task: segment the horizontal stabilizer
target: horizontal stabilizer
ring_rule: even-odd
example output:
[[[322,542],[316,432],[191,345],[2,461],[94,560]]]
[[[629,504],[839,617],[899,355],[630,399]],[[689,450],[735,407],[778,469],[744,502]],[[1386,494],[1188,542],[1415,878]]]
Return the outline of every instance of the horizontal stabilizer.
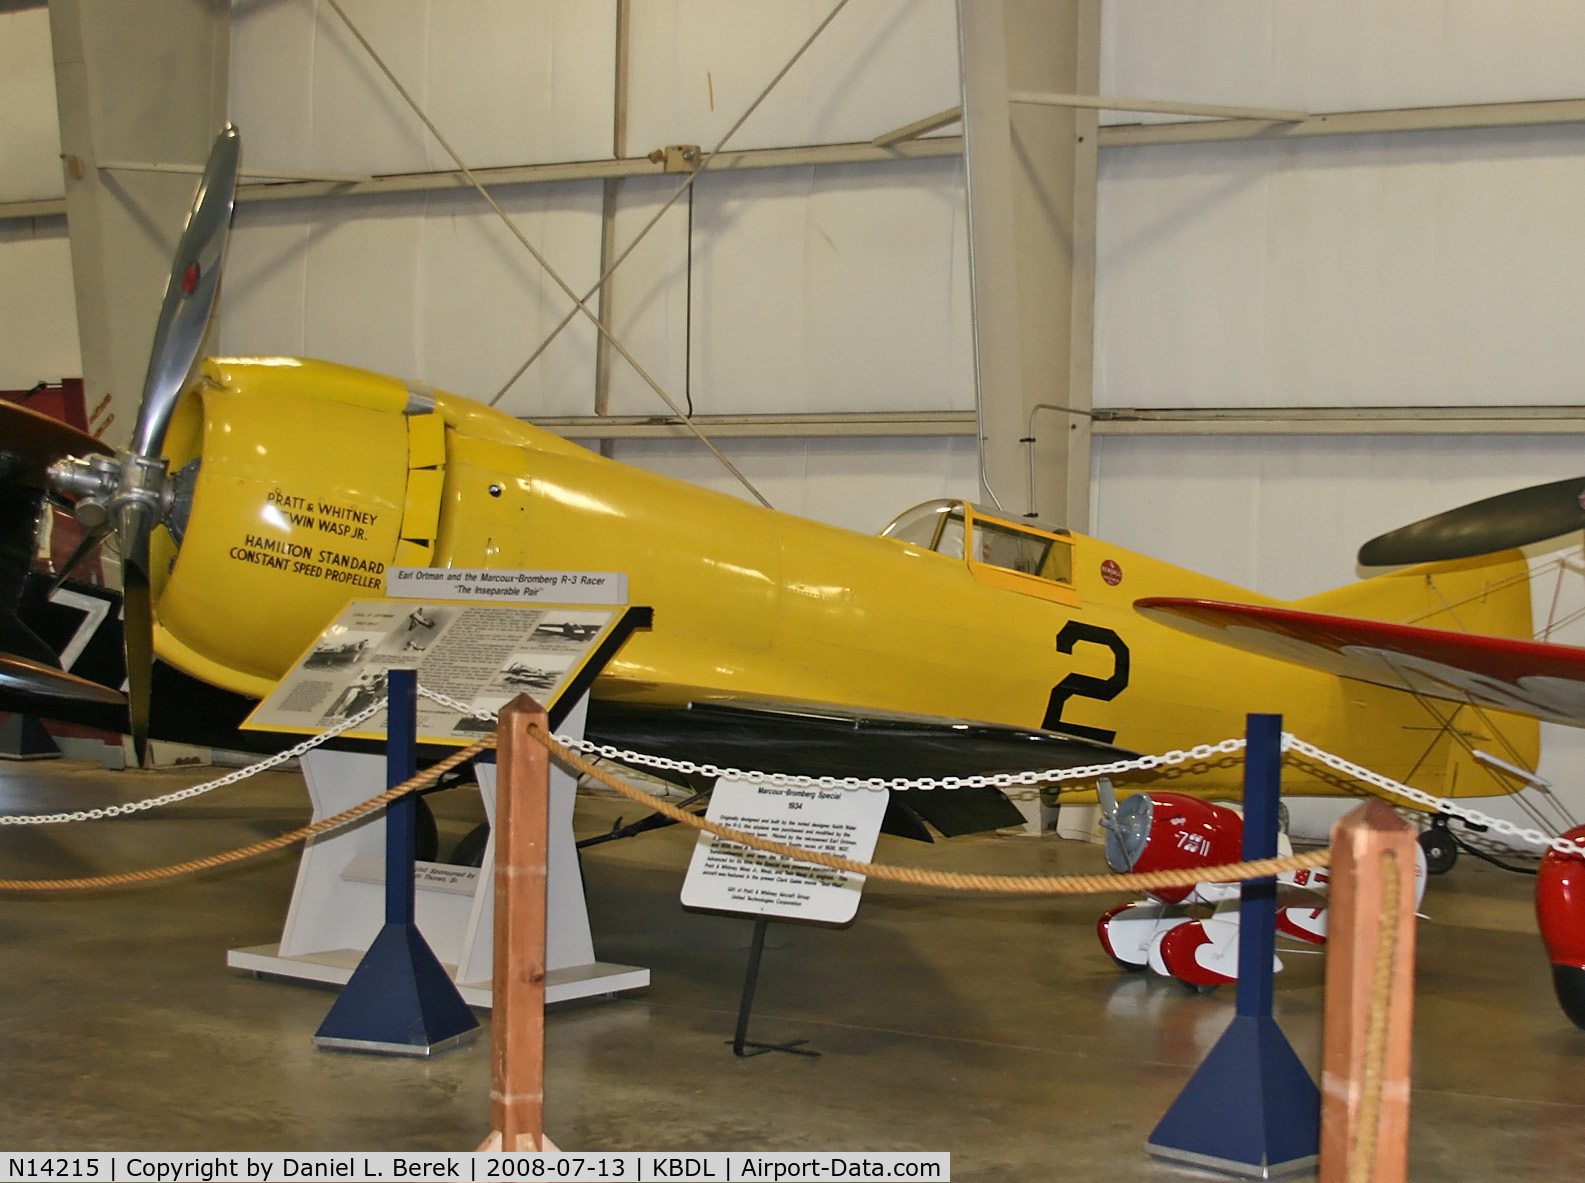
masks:
[[[1238,649],[1383,686],[1442,699],[1519,712],[1552,722],[1585,726],[1585,649],[1517,638],[1466,633],[1278,607],[1171,597],[1152,597],[1136,601],[1134,607],[1144,615],[1194,635]]]

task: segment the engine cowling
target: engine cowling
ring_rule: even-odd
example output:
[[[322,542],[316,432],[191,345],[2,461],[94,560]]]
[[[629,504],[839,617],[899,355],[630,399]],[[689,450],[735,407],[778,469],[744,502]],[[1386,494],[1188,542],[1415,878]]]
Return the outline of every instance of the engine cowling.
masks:
[[[176,500],[152,540],[152,588],[157,611],[156,650],[161,658],[190,674],[239,693],[262,696],[350,599],[382,597],[388,564],[427,565],[441,504],[446,428],[429,403],[397,380],[325,363],[285,359],[209,359],[174,415],[165,452],[178,479]]]
[[[1242,817],[1234,810],[1182,794],[1159,792],[1132,797],[1127,804],[1137,815],[1147,808],[1134,803],[1149,800],[1148,817],[1137,817],[1136,821],[1145,821],[1146,842],[1128,867],[1113,866],[1113,870],[1129,870],[1140,873],[1211,866],[1237,862],[1241,859],[1242,836]],[[1193,886],[1155,889],[1150,895],[1169,903],[1182,902],[1195,890]]]

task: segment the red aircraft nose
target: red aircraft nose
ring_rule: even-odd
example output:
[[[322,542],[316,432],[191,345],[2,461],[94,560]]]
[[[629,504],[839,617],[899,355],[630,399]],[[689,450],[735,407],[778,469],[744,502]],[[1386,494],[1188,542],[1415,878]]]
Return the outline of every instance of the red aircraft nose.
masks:
[[[1153,803],[1149,840],[1131,870],[1142,872],[1218,865],[1240,861],[1242,841],[1242,818],[1233,810],[1178,793],[1150,793]],[[1157,889],[1150,894],[1167,902],[1180,902],[1193,891],[1192,887]]]

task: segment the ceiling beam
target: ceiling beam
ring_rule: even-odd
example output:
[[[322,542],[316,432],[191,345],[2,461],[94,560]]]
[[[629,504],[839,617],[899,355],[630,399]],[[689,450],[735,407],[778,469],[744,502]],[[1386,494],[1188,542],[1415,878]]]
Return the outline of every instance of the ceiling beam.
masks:
[[[866,142],[720,152],[713,158],[709,172],[728,172],[767,168],[806,167],[898,161],[962,156],[962,137],[952,136],[911,140],[883,148]],[[379,176],[353,181],[322,180],[238,185],[238,203],[349,197],[398,192],[429,192],[471,189],[471,183],[456,169]],[[644,157],[626,158],[473,169],[473,174],[487,187],[662,175],[665,167]],[[63,198],[0,203],[0,219],[44,217],[62,214],[66,208]],[[303,175],[321,170],[303,170]]]
[[[1320,435],[1383,436],[1480,435],[1493,436],[1585,434],[1585,406],[1447,407],[1099,408],[1091,412],[1091,432],[1098,436],[1203,436]],[[713,436],[725,438],[973,438],[976,427],[976,414],[969,410],[889,412],[710,415],[695,416],[695,422]],[[690,438],[690,433],[678,420],[661,416],[527,416],[524,420],[570,440]]]
[[[1585,122],[1585,98],[1540,101],[1440,106],[1315,114],[1299,122],[1282,122],[1264,119],[1221,119],[1143,124],[1110,124],[1100,127],[1100,147],[1111,148],[1190,143],[1294,139],[1330,136],[1479,129],[1565,124]]]

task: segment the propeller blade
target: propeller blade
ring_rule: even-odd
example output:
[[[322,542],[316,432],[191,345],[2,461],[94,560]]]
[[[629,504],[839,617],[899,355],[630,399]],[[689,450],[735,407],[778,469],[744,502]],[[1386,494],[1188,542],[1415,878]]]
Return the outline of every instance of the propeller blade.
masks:
[[[51,583],[46,594],[46,599],[51,598],[64,584],[70,576],[101,544],[110,531],[110,526],[107,522],[86,531]]]
[[[1357,559],[1363,566],[1389,566],[1466,558],[1527,545],[1585,529],[1585,477],[1577,477],[1505,493],[1444,512],[1378,536],[1362,546]]]
[[[122,548],[123,606],[123,625],[127,675],[130,728],[137,767],[144,767],[149,734],[153,653],[153,614],[149,576],[149,537],[153,524],[145,506],[135,503],[123,507],[117,526]]]
[[[0,399],[0,476],[32,488],[47,488],[46,471],[53,460],[68,455],[111,454],[111,449],[96,438],[61,421]]]
[[[130,727],[137,764],[144,766],[149,735],[153,665],[153,615],[149,559],[150,535],[160,516],[160,493],[165,483],[165,462],[161,455],[166,430],[202,344],[214,306],[234,204],[241,140],[230,124],[216,138],[181,238],[156,327],[151,355],[129,453],[122,458],[116,503],[116,528],[123,559],[123,609]]]
[[[241,138],[230,124],[216,138],[179,246],[156,327],[156,332],[130,450],[145,457],[158,456],[172,414],[200,348],[215,301],[235,197]]]
[[[1110,869],[1119,874],[1131,871],[1140,858],[1149,842],[1154,814],[1154,802],[1148,793],[1139,793],[1122,804],[1108,825],[1104,848],[1105,859]]]
[[[1096,787],[1098,802],[1101,808],[1102,820],[1102,825],[1109,828],[1115,820],[1118,812],[1118,801],[1115,790],[1109,777],[1102,777],[1097,780]]]
[[[83,679],[59,669],[9,654],[0,654],[0,690],[24,694],[28,696],[114,704],[125,703],[125,697],[114,689]]]

